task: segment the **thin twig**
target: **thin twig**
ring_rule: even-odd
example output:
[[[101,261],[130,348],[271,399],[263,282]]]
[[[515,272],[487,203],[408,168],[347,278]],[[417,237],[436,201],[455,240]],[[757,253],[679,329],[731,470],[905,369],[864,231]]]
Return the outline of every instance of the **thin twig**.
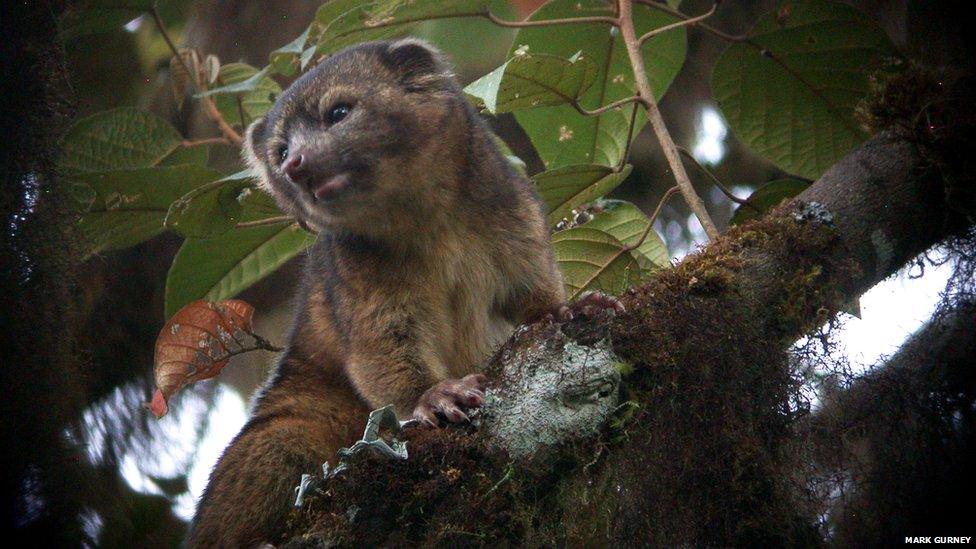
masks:
[[[270,225],[278,224],[288,222],[295,222],[295,218],[288,216],[277,216],[253,221],[243,222],[236,224],[235,228],[246,228]]]
[[[570,101],[573,107],[580,113],[586,116],[597,116],[617,107],[634,102],[641,104],[645,103],[644,99],[639,96],[631,96],[608,104],[593,110],[588,110],[582,107],[578,100],[574,100]]]
[[[502,27],[513,28],[538,27],[571,24],[596,23],[605,23],[616,26],[618,23],[618,19],[610,16],[596,16],[572,18],[555,19],[536,21],[508,21],[499,18],[489,11],[479,15],[495,24]]]
[[[620,172],[627,163],[632,146],[633,135],[636,125],[636,118],[639,104],[635,103],[632,112],[629,124],[627,139],[625,145],[625,150],[615,171]]]
[[[624,247],[624,251],[630,251],[639,248],[644,242],[652,229],[655,221],[663,209],[663,208],[672,196],[680,191],[679,186],[673,186],[667,190],[659,202],[655,210],[649,218],[648,226],[645,229],[640,238],[635,244]]]
[[[747,206],[758,212],[761,211],[745,199],[739,198],[732,193],[731,190],[708,169],[703,165],[688,151],[682,147],[678,147],[679,153],[686,159],[692,162],[700,171],[704,173],[723,194],[732,201],[738,204]]]
[[[210,97],[202,97],[202,103],[208,115],[217,125],[226,138],[236,145],[240,146],[243,142],[242,138],[225,120]]]
[[[181,142],[181,146],[186,147],[190,147],[204,145],[211,145],[215,144],[232,145],[233,143],[225,137],[215,137],[211,138],[205,138],[190,140],[184,140]]]
[[[246,129],[248,125],[245,112],[243,105],[243,100],[241,94],[236,94],[235,96],[239,115],[241,122],[241,127]]]
[[[691,24],[719,38],[729,42],[741,42],[748,38],[744,35],[734,35],[721,31],[710,25],[700,22],[696,22]],[[692,18],[686,14],[667,5],[650,0],[632,0],[636,3],[647,6],[686,21]]]
[[[702,200],[695,190],[685,170],[676,146],[665,124],[650,87],[636,35],[632,15],[632,0],[618,0],[620,19],[620,29],[631,63],[638,91],[643,99],[649,120],[656,136],[661,145],[679,188],[688,206],[698,218],[708,238],[712,240],[718,237],[719,233]]]
[[[179,50],[169,35],[159,14],[155,1],[149,11],[155,23],[158,30],[172,53],[178,60],[186,72],[190,77],[190,81],[195,89],[198,93],[203,91],[197,81],[198,75],[191,71]],[[204,96],[201,100],[207,114],[217,125],[226,138],[234,144],[239,146],[242,142],[242,138],[224,119],[211,98]]]
[[[236,101],[236,104],[240,121],[241,127],[247,129],[247,123],[241,94],[235,94],[234,97]],[[222,87],[226,85],[226,83],[218,74],[217,79],[217,83]]]
[[[642,45],[650,38],[668,31],[685,26],[694,25],[699,23],[714,14],[718,6],[718,2],[715,2],[710,10],[703,14],[698,16],[692,17],[667,25],[649,31],[643,35],[638,39],[638,43]]]

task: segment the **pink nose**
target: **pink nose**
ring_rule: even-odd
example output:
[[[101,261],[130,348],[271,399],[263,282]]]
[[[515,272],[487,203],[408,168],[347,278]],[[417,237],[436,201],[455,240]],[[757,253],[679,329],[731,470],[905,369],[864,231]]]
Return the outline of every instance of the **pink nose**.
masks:
[[[302,154],[295,154],[287,157],[281,168],[292,183],[299,183],[303,181],[307,175],[305,168],[304,158]]]

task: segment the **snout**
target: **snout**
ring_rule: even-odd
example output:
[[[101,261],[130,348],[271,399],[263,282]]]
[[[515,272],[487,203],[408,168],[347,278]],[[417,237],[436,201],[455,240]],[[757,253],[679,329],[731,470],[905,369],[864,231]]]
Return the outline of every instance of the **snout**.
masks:
[[[282,166],[282,170],[293,184],[303,184],[309,175],[308,165],[305,161],[304,154],[290,154],[286,159]]]
[[[347,188],[351,182],[351,175],[349,171],[342,168],[322,154],[317,154],[308,150],[298,150],[289,154],[282,165],[282,170],[291,183],[302,188],[308,192],[318,201],[327,201],[334,198]]]

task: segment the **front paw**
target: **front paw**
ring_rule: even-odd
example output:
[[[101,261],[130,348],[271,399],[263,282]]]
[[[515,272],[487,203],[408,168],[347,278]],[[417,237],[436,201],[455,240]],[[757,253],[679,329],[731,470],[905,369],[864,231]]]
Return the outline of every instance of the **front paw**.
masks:
[[[421,396],[413,413],[413,418],[420,422],[424,427],[433,428],[445,423],[460,423],[469,421],[468,417],[463,410],[480,407],[484,402],[484,386],[487,378],[482,374],[471,374],[460,379],[452,379],[439,382],[431,387]]]
[[[604,311],[608,311],[614,314],[624,312],[625,308],[621,301],[614,297],[603,293],[599,291],[589,291],[584,293],[574,302],[562,305],[558,309],[555,316],[562,321],[569,321],[580,315],[585,317],[592,318]]]

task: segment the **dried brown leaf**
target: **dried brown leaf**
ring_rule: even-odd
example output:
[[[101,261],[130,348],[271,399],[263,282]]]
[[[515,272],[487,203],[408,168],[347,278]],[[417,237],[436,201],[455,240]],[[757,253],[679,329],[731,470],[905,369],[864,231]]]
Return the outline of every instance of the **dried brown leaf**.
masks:
[[[239,300],[230,300],[215,302],[197,300],[183,307],[164,326],[156,341],[154,363],[154,374],[157,388],[150,403],[145,405],[157,418],[168,413],[167,402],[169,398],[190,383],[215,377],[225,367],[232,356],[259,349],[275,350],[267,341],[253,333],[252,324],[254,309],[250,304]]]

